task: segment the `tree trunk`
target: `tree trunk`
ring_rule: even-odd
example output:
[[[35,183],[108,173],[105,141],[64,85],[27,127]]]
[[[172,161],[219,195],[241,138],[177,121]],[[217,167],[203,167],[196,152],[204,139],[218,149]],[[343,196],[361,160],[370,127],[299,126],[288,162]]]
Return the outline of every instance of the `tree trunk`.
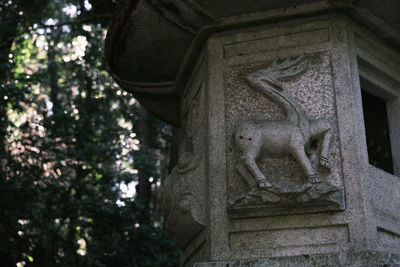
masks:
[[[55,113],[58,112],[60,104],[59,101],[58,97],[59,89],[58,82],[57,65],[55,57],[57,52],[56,49],[55,49],[60,39],[61,33],[61,27],[56,30],[52,32],[51,37],[52,37],[49,43],[49,47],[47,55],[47,67],[49,76],[50,94],[50,101],[52,102],[53,106],[52,108],[53,114],[57,114]],[[53,45],[51,45],[51,41],[53,41]]]
[[[143,223],[150,223],[149,213],[150,203],[152,193],[151,190],[151,183],[149,179],[151,175],[151,171],[150,168],[156,166],[149,166],[149,160],[152,159],[153,155],[151,147],[152,137],[153,136],[151,126],[151,116],[147,110],[142,107],[140,111],[138,126],[138,136],[140,143],[140,150],[139,152],[142,159],[137,167],[138,171],[138,183],[136,187],[137,196],[137,200],[140,205],[144,208],[143,216],[141,216],[140,221]]]
[[[9,58],[9,53],[10,55],[12,45],[17,34],[17,30],[18,24],[16,19],[14,15],[5,13],[6,12],[2,10],[4,17],[1,21],[3,25],[0,31],[0,90],[4,90],[3,86],[7,86],[7,82],[10,82],[11,73],[10,69]],[[8,158],[8,154],[6,144],[7,128],[8,124],[7,113],[8,108],[4,93],[0,92],[0,179],[5,179],[6,174],[6,170]]]

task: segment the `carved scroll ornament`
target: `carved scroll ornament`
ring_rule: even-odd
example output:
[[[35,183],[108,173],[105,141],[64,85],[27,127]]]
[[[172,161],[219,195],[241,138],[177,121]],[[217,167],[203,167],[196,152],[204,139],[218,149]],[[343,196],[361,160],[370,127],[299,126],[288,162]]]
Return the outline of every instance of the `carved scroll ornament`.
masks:
[[[185,123],[186,126],[182,129],[183,133],[178,163],[166,179],[162,187],[161,197],[159,201],[161,210],[164,216],[165,222],[165,228],[171,235],[179,247],[183,250],[186,246],[205,226],[204,189],[204,160],[199,137],[193,133],[198,129],[197,123],[199,120],[200,112],[198,104],[199,98],[190,107]]]

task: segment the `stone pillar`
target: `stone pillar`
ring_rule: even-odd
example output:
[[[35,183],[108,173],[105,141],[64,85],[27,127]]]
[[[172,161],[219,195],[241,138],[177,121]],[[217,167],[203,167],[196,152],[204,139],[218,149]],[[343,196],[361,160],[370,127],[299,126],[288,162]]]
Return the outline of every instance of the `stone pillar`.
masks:
[[[386,264],[400,264],[400,68],[400,52],[390,42],[373,34],[336,10],[329,15],[314,15],[310,6],[307,15],[300,12],[274,22],[278,15],[272,11],[249,16],[238,16],[224,20],[212,30],[201,30],[182,63],[175,82],[175,96],[179,95],[181,138],[178,164],[167,178],[162,188],[161,203],[166,229],[170,232],[181,249],[181,266],[212,266],[376,266]],[[367,107],[362,101],[363,91],[382,100],[387,110],[388,129],[389,147],[377,148],[378,152],[388,148],[393,171],[383,170],[373,161],[367,126],[364,117]]]

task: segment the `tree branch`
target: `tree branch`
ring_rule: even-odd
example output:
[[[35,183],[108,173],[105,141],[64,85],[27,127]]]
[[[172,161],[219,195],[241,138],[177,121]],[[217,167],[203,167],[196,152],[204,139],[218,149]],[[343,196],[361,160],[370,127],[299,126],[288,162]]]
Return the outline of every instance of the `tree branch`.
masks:
[[[71,20],[67,21],[60,22],[52,25],[47,25],[41,22],[37,24],[42,28],[50,28],[61,27],[65,25],[79,25],[90,22],[93,22],[97,20],[105,19],[109,19],[113,16],[110,14],[101,14],[99,15],[94,15],[86,18],[80,19]]]

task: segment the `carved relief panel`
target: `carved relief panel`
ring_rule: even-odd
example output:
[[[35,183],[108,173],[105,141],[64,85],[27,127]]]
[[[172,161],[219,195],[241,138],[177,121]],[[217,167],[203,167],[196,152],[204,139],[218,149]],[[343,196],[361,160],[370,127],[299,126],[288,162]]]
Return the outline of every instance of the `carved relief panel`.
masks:
[[[227,141],[228,205],[230,216],[254,216],[273,214],[307,212],[319,210],[339,210],[344,208],[344,201],[340,150],[337,132],[334,91],[329,53],[319,53],[298,55],[281,59],[277,58],[263,62],[230,66],[225,73],[226,137]]]

